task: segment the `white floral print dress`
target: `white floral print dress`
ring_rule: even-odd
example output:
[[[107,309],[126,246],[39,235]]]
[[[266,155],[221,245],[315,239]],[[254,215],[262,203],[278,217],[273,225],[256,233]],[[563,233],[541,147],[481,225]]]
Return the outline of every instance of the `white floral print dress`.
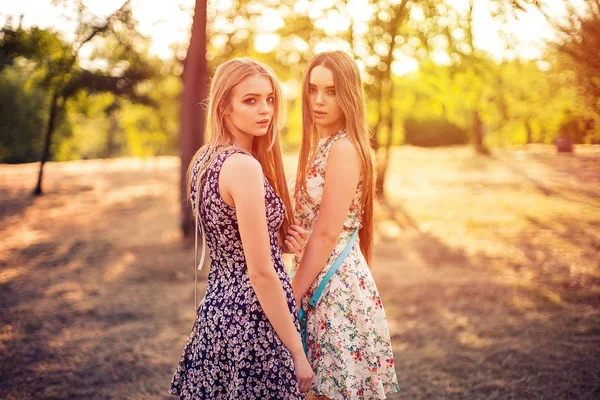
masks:
[[[388,325],[380,297],[369,268],[361,251],[358,237],[348,256],[329,282],[315,307],[309,307],[308,302],[326,273],[348,242],[355,229],[361,226],[361,210],[362,182],[361,178],[336,246],[326,265],[301,301],[303,308],[307,311],[307,355],[315,374],[311,394],[336,400],[357,399],[386,399],[386,393],[398,392],[398,386]],[[323,191],[328,154],[335,141],[348,135],[343,130],[319,141],[314,160],[307,173],[307,191],[310,196],[303,196],[299,204],[295,204],[295,216],[310,236],[314,223],[318,217]],[[294,256],[291,274],[295,274],[304,251]]]

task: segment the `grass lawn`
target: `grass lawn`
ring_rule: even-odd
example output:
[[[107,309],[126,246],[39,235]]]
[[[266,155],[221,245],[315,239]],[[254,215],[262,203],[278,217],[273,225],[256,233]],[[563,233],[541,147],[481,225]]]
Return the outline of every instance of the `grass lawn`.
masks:
[[[530,399],[600,398],[600,147],[578,147],[574,155],[555,154],[550,146],[531,146],[496,150],[492,157],[474,156],[469,148],[424,149],[407,147],[394,149],[386,188],[387,202],[377,207],[377,241],[373,272],[382,296],[391,331],[401,392],[389,399]],[[180,240],[178,190],[179,159],[171,157],[144,159],[123,159],[49,163],[45,169],[45,196],[32,198],[38,164],[0,165],[0,359],[0,397],[10,399],[61,398],[174,398],[166,392],[194,319],[193,250]],[[198,293],[203,293],[207,270],[202,272]],[[286,166],[294,166],[294,157],[287,155]]]

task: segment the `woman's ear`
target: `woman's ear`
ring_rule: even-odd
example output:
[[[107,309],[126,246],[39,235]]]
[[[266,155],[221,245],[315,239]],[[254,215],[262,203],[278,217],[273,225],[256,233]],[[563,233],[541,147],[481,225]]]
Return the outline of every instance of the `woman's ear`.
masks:
[[[231,105],[229,101],[227,100],[225,100],[220,104],[219,109],[219,113],[224,116],[229,116],[231,113]]]

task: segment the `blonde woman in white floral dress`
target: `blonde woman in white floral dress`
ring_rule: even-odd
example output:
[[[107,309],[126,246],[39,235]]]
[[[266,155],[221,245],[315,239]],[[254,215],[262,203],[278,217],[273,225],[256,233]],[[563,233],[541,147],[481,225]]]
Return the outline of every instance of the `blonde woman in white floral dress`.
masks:
[[[326,52],[315,56],[308,65],[303,78],[303,138],[297,174],[293,187],[295,217],[308,234],[309,238],[303,251],[295,256],[292,271],[292,287],[296,301],[306,312],[306,346],[307,356],[315,374],[308,399],[385,399],[387,393],[398,392],[398,387],[388,326],[382,303],[369,268],[373,241],[373,164],[369,146],[361,81],[357,65],[350,56],[342,52]],[[349,242],[356,228],[360,231],[348,255],[329,281],[314,308],[309,302],[326,273]]]

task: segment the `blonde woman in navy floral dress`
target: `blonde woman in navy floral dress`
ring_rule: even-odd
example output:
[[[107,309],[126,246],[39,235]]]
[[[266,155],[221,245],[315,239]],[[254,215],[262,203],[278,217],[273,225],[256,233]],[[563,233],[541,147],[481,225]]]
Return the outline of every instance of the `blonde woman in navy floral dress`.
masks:
[[[356,63],[348,54],[339,51],[320,53],[309,62],[303,78],[303,137],[297,176],[294,187],[295,215],[309,236],[305,249],[295,256],[292,287],[297,301],[306,312],[306,330],[308,358],[316,374],[308,398],[343,400],[362,399],[366,400],[385,399],[387,394],[398,391],[391,340],[383,305],[369,268],[373,241],[373,185],[374,177],[360,76]],[[358,237],[344,261],[332,276],[315,306],[309,305],[309,300],[337,258],[358,228]]]
[[[171,384],[170,392],[182,399],[216,399],[233,400],[262,399],[302,399],[314,376],[304,353],[298,327],[297,310],[291,286],[282,261],[282,247],[292,253],[304,243],[303,230],[292,224],[290,201],[284,177],[278,138],[283,99],[278,81],[271,69],[251,59],[233,59],[219,66],[214,75],[209,98],[207,131],[211,134],[208,144],[199,150],[189,167],[190,197],[193,206],[199,205],[199,214],[211,259],[206,294],[197,311],[197,317]]]

